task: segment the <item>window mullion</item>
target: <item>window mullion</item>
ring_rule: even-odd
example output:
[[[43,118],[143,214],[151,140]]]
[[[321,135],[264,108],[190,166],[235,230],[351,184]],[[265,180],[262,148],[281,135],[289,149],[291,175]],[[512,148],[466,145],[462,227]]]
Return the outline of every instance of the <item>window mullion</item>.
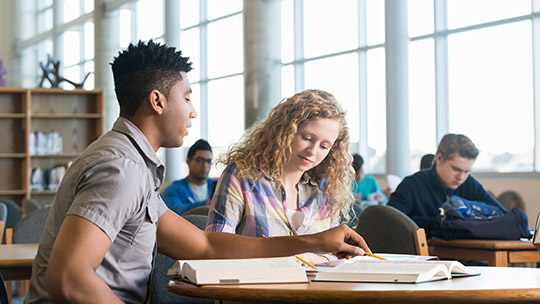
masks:
[[[445,134],[449,132],[449,114],[448,73],[448,35],[438,35],[438,32],[445,31],[447,30],[447,4],[446,0],[434,0],[434,8],[435,50],[435,80],[436,102],[436,142],[439,142]]]

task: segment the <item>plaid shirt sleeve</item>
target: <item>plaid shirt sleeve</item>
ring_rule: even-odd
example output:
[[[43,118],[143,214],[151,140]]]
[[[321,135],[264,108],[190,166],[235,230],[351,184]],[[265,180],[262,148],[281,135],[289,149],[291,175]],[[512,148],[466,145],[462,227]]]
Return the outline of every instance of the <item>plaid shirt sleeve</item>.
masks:
[[[205,231],[221,232],[236,233],[236,227],[241,222],[245,207],[245,204],[242,192],[241,182],[235,174],[236,172],[236,165],[230,165],[225,169],[218,182],[217,188],[211,202],[207,227]]]

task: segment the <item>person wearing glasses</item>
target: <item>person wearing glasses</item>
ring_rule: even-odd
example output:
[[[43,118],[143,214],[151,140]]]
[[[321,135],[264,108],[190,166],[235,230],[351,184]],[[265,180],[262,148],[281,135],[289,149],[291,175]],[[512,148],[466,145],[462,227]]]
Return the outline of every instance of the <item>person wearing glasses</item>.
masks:
[[[189,170],[188,176],[183,179],[175,181],[168,186],[162,193],[162,197],[167,206],[173,211],[180,215],[193,208],[209,204],[213,194],[213,181],[208,176],[210,170],[212,165],[212,160],[213,156],[210,144],[205,139],[199,139],[189,149],[186,162],[188,166]]]
[[[304,235],[323,231],[339,225],[342,215],[348,222],[353,199],[351,188],[354,176],[352,165],[352,157],[349,151],[349,133],[344,111],[332,94],[321,90],[305,90],[285,99],[272,109],[266,119],[258,122],[245,132],[243,141],[232,146],[226,154],[221,156],[219,162],[227,166],[219,179],[215,194],[210,205],[207,231],[235,233],[255,237],[266,237]],[[313,264],[334,260],[335,256],[305,253],[303,258]]]

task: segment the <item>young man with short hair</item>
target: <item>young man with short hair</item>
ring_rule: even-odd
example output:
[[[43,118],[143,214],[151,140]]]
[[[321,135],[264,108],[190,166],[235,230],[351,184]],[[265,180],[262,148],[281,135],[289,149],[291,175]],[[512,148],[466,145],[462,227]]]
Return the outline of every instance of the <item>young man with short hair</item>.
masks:
[[[211,168],[213,156],[210,144],[205,139],[199,139],[189,148],[186,162],[188,166],[189,172],[187,177],[183,179],[175,181],[168,186],[162,193],[162,197],[167,206],[173,211],[180,215],[187,211],[200,206],[208,205],[213,194],[213,182],[208,176]]]
[[[305,252],[334,252],[343,258],[361,254],[370,250],[361,237],[344,225],[318,234],[295,237],[254,238],[225,233],[203,232],[166,207],[159,194],[165,168],[155,153],[161,147],[179,147],[196,113],[190,99],[191,89],[187,74],[191,69],[191,63],[173,48],[150,42],[131,46],[117,56],[112,64],[116,92],[120,107],[120,116],[111,130],[90,145],[69,168],[58,190],[40,241],[38,252],[34,260],[30,290],[25,303],[69,302],[74,303],[143,303],[147,301],[149,280],[155,250],[176,259],[236,258],[284,256]]]
[[[467,136],[459,134],[446,134],[442,139],[438,147],[433,166],[429,169],[422,170],[405,178],[391,195],[388,205],[396,208],[406,214],[417,223],[420,227],[425,229],[429,237],[436,227],[439,209],[449,196],[455,195],[471,201],[480,201],[503,208],[483,187],[470,173],[472,167],[479,153],[478,149]]]

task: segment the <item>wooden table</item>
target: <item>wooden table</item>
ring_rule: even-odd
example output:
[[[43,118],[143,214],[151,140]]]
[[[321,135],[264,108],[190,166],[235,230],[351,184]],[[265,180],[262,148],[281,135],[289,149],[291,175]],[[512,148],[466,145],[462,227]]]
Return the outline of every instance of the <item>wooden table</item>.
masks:
[[[38,249],[38,244],[12,244],[8,245],[0,245],[0,271],[5,281],[12,280],[27,280],[31,278],[32,264]]]
[[[487,260],[489,266],[499,266],[506,267],[510,263],[540,262],[540,253],[530,241],[510,240],[445,240],[437,238],[432,238],[428,240],[428,244],[430,255],[435,255],[442,259],[463,260]]]
[[[169,280],[167,287],[169,292],[185,296],[231,301],[255,302],[310,303],[433,303],[441,304],[448,303],[454,304],[459,303],[540,303],[540,269],[513,267],[509,268],[493,267],[469,267],[481,273],[480,276],[458,278],[417,284],[316,282],[289,284],[215,285],[197,286],[177,280]]]

